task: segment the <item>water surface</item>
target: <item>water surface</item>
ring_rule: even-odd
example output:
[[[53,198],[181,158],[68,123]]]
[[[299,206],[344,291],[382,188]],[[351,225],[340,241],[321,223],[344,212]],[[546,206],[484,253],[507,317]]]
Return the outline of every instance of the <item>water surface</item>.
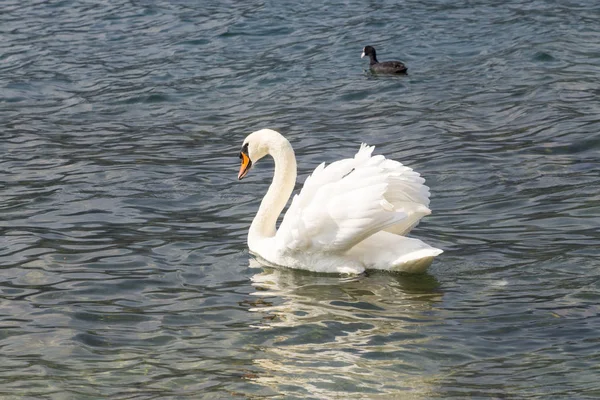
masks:
[[[245,398],[460,399],[464,398],[581,399],[600,397],[600,290],[598,257],[600,253],[600,100],[600,6],[593,1],[360,2],[356,1],[312,3],[256,1],[90,2],[81,0],[28,3],[5,0],[0,17],[0,120],[2,128],[0,250],[0,398],[94,399]],[[237,182],[238,150],[245,135],[266,126],[284,132],[296,150],[301,183],[318,163],[353,156],[362,140],[376,146],[376,152],[401,161],[423,174],[432,191],[432,211],[413,235],[445,251],[423,276],[408,276],[378,272],[353,278],[265,268],[253,264],[245,243],[248,228],[272,174],[272,162],[261,162],[243,183]],[[410,67],[404,77],[369,76],[361,51],[366,44],[376,46],[380,60],[400,59]]]

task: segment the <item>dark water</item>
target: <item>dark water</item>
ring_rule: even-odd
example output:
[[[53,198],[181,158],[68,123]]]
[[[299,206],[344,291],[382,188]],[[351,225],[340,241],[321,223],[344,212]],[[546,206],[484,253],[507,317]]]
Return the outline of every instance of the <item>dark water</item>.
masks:
[[[592,0],[363,2],[355,1],[298,4],[291,1],[132,1],[124,2],[66,1],[28,2],[2,1],[0,17],[1,224],[0,399],[312,398],[401,399],[591,399],[600,397],[600,4]],[[421,171],[432,191],[432,213],[413,234],[444,251],[423,277],[376,273],[354,278],[265,269],[251,265],[245,242],[247,230],[272,174],[272,162],[262,162],[243,183],[237,183],[237,152],[245,135],[264,126],[280,130],[291,140],[299,160],[300,182],[319,163],[353,155],[362,140],[377,146],[377,151]],[[407,77],[372,77],[359,54],[367,43],[376,46],[381,60],[400,59],[410,67]]]

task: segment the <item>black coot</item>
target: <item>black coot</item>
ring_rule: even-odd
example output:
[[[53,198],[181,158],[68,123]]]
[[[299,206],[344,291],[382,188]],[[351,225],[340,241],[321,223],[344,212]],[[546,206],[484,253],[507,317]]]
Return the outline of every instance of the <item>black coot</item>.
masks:
[[[407,72],[407,68],[402,62],[396,61],[392,61],[378,62],[376,56],[376,52],[374,47],[370,46],[366,46],[363,50],[361,57],[369,56],[370,60],[370,70],[375,73],[396,74],[404,74]]]

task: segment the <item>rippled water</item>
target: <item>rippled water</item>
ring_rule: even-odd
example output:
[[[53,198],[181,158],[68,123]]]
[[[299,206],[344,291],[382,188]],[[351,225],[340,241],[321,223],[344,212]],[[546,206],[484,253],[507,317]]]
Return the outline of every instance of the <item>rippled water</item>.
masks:
[[[600,5],[588,0],[365,2],[354,1],[315,3],[248,1],[99,2],[82,1],[27,2],[4,0],[0,17],[1,224],[0,397],[68,399],[261,398],[447,399],[452,398],[600,398],[600,163]],[[252,263],[246,249],[246,232],[272,173],[272,162],[261,162],[244,183],[237,182],[237,152],[245,134],[267,126],[284,132],[297,150],[301,183],[317,163],[354,155],[361,140],[377,146],[376,151],[421,171],[431,189],[433,214],[425,218],[413,235],[445,250],[424,276],[406,276],[379,272],[353,278],[262,268]],[[410,67],[407,77],[372,77],[359,55],[367,43],[377,47],[380,60],[400,59]]]

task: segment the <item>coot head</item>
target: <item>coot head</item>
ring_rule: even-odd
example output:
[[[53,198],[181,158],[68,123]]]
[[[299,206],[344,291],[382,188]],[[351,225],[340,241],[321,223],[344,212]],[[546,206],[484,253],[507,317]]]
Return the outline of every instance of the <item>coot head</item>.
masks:
[[[366,56],[370,57],[372,59],[376,60],[376,52],[374,47],[370,46],[365,46],[367,47],[364,47],[361,57],[362,58],[364,58]]]

